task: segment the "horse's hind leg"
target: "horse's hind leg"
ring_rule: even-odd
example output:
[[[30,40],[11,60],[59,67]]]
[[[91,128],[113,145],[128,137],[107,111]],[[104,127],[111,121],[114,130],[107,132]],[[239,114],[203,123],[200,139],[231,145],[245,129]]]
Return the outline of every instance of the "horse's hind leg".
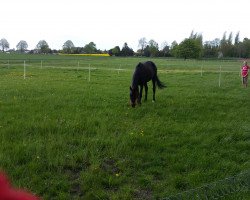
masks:
[[[154,80],[152,80],[153,86],[153,101],[155,101],[155,97],[156,85],[156,81]]]
[[[145,101],[147,101],[148,88],[147,83],[144,85],[145,89]]]

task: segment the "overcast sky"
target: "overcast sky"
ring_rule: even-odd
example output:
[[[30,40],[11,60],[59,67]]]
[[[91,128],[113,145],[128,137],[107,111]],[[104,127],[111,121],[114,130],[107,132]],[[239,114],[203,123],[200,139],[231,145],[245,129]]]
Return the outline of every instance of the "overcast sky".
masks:
[[[151,38],[156,41],[160,48],[164,41],[170,45],[175,40],[179,43],[190,35],[191,31],[202,33],[204,41],[222,37],[226,30],[228,36],[231,31],[234,35],[240,30],[240,41],[245,37],[250,38],[250,0],[239,0],[235,1],[223,0],[125,0],[121,1],[117,0],[15,0],[1,0],[0,23],[0,39],[5,38],[9,43],[11,48],[16,48],[17,43],[21,40],[25,40],[28,44],[28,49],[34,49],[37,44],[40,40],[46,40],[50,48],[55,49],[61,49],[65,41],[70,40],[77,46],[82,47],[90,42],[94,42],[97,48],[102,50],[106,49],[108,50],[116,46],[122,47],[125,42],[135,51],[138,49],[138,40],[144,36],[148,42]]]

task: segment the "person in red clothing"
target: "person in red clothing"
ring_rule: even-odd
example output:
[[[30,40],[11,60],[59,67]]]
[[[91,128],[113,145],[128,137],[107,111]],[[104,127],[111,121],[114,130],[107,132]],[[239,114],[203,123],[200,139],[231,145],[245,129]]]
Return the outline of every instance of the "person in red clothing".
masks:
[[[246,60],[245,62],[244,60],[243,66],[241,68],[242,81],[243,87],[245,87],[246,88],[248,84],[248,71],[250,68],[247,64]]]
[[[4,173],[0,172],[0,200],[39,200],[41,199],[37,197],[32,194],[27,192],[23,190],[13,188],[10,183],[7,177]]]

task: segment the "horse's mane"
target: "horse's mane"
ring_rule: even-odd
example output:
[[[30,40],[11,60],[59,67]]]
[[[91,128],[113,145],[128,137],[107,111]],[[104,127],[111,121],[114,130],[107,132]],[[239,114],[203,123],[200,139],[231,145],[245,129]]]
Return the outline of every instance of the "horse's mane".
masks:
[[[144,65],[140,62],[139,62],[136,67],[136,69],[141,66],[142,66]]]
[[[138,80],[139,76],[138,78],[139,68],[140,68],[144,65],[140,62],[139,62],[136,67],[134,72],[131,85],[134,90],[135,86],[137,87],[138,85]]]

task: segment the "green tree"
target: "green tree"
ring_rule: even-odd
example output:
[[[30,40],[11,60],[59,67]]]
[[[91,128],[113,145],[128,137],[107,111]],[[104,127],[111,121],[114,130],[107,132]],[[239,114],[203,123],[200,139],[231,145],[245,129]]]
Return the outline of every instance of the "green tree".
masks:
[[[216,58],[218,55],[220,43],[220,39],[217,38],[211,41],[205,41],[203,47],[203,56],[206,57],[212,57]]]
[[[75,54],[79,54],[84,53],[83,47],[75,47],[73,48],[72,49],[72,53]]]
[[[8,41],[4,38],[3,37],[0,41],[0,46],[3,52],[8,49],[9,49],[9,45]]]
[[[175,41],[173,41],[170,47],[170,55],[174,57],[178,57],[178,48],[179,46],[177,42]]]
[[[225,31],[221,40],[220,47],[220,48],[223,55],[223,57],[232,57],[234,53],[233,54],[233,50],[234,52],[232,42],[233,38],[232,31],[229,35],[227,39],[226,33]]]
[[[159,52],[159,47],[157,42],[152,39],[148,42],[148,43],[150,55],[152,57],[158,56]]]
[[[227,55],[228,57],[232,57],[236,54],[234,53],[233,38],[233,34],[231,31],[228,37],[227,44],[228,48],[227,52],[228,50]]]
[[[228,45],[230,45],[231,47],[233,38],[233,33],[231,31],[230,33],[227,40]]]
[[[84,46],[83,48],[84,52],[88,54],[92,54],[97,53],[97,51],[96,44],[94,42],[90,42],[90,43]]]
[[[73,53],[74,47],[74,45],[72,41],[71,40],[67,40],[63,45],[63,52],[66,53]]]
[[[149,46],[148,44],[144,50],[144,54],[143,55],[147,57],[150,57],[151,53],[150,52]]]
[[[36,47],[39,51],[41,53],[49,53],[51,51],[48,44],[45,40],[40,40],[36,46]]]
[[[134,54],[134,53],[133,49],[129,47],[127,43],[124,43],[124,45],[121,51],[121,54],[119,55],[124,56],[133,56]]]
[[[161,46],[161,48],[162,48],[160,52],[160,56],[166,57],[170,56],[170,48],[167,42],[165,41],[164,41]]]
[[[114,47],[112,50],[111,48],[111,53],[112,55],[119,56],[121,52],[120,48],[121,47],[118,46]]]
[[[138,47],[140,48],[139,51],[141,54],[142,56],[144,52],[145,47],[146,49],[147,43],[146,38],[144,37],[140,39],[139,38],[139,42]]]
[[[199,58],[201,56],[201,52],[202,50],[200,46],[195,39],[185,39],[185,40],[181,42],[178,48],[178,57],[185,58],[185,59],[192,58]]]
[[[235,35],[234,45],[236,45],[240,42],[239,35],[241,33],[237,32],[236,37]]]
[[[250,56],[250,39],[246,38],[244,38],[242,44],[242,57],[247,58],[249,58]]]
[[[235,37],[234,44],[234,57],[241,57],[242,45],[239,38],[239,33],[238,31]]]
[[[199,57],[201,57],[203,54],[203,38],[202,34],[195,33],[192,31],[190,35],[189,39],[193,39],[195,42],[198,47],[199,45],[200,50],[201,48],[199,55],[200,53]]]
[[[16,46],[17,50],[23,53],[26,49],[27,51],[28,46],[27,42],[23,40],[21,40]]]

